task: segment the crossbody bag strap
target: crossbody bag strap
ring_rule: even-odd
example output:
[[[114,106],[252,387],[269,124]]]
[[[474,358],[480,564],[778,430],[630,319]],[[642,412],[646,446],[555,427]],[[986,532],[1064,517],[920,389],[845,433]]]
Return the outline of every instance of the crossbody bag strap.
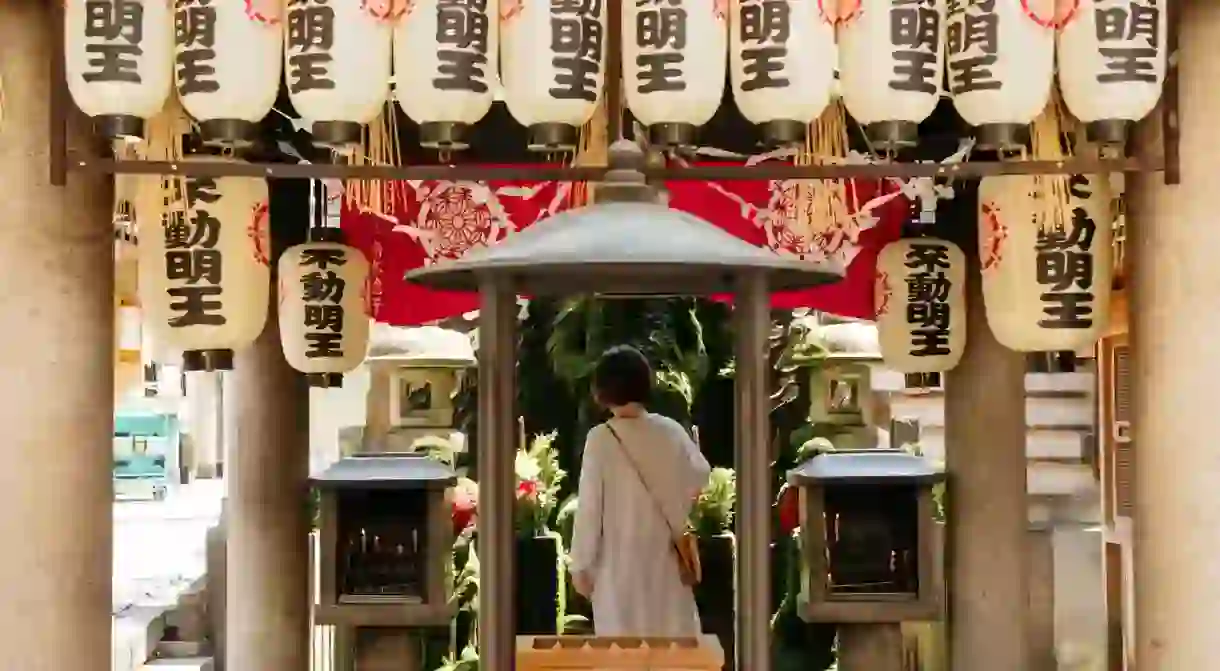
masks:
[[[637,464],[628,451],[624,442],[608,421],[605,425],[611,433],[620,447],[620,451],[624,456],[643,487],[647,495],[652,502],[657,512],[668,529],[673,539],[679,536],[670,522],[659,500],[653,493]]]

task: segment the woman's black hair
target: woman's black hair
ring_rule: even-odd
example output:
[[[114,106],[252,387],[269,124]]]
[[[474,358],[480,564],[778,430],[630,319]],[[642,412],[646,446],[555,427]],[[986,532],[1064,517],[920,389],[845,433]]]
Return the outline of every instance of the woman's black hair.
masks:
[[[652,390],[653,374],[647,358],[637,349],[628,345],[619,345],[606,350],[601,356],[594,370],[592,384],[595,397],[599,403],[608,406],[620,406],[632,403],[643,403],[647,401]]]

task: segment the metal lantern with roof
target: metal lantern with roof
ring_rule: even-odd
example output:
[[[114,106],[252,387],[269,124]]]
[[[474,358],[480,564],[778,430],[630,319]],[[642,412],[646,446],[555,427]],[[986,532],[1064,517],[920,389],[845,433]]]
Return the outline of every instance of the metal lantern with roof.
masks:
[[[356,627],[357,656],[378,654],[377,639],[410,639],[413,628],[448,625],[456,610],[450,599],[449,578],[453,529],[445,491],[456,482],[456,473],[440,462],[419,454],[382,454],[345,457],[311,479],[311,485],[319,495],[319,530],[320,596],[314,612],[318,623]]]
[[[936,620],[943,614],[939,538],[936,532],[934,486],[944,481],[944,471],[935,463],[900,450],[868,449],[822,453],[788,472],[787,482],[800,490],[800,529],[803,559],[800,615],[808,621],[840,624],[840,647],[845,659],[865,654],[874,659],[867,671],[887,671],[901,668],[901,622]],[[844,671],[857,671],[865,666],[844,663]]]
[[[768,617],[771,610],[770,575],[771,495],[767,341],[770,329],[769,292],[838,281],[844,273],[841,267],[782,256],[752,245],[699,218],[658,204],[659,195],[641,173],[646,161],[644,152],[632,142],[621,140],[610,146],[610,172],[597,191],[599,203],[550,217],[494,245],[472,251],[459,260],[443,262],[407,273],[407,279],[436,289],[480,291],[478,480],[480,484],[480,624],[481,664],[494,669],[514,668],[513,562],[514,458],[518,429],[515,407],[517,293],[531,296],[582,293],[613,297],[735,293],[737,418],[739,566],[737,598],[738,668],[768,670],[771,655]]]

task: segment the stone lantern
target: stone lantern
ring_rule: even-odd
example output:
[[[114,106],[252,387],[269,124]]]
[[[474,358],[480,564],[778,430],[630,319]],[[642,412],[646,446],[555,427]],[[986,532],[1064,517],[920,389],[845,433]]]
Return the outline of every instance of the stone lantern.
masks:
[[[842,266],[779,255],[746,242],[704,220],[664,206],[664,196],[645,178],[646,155],[635,143],[621,139],[610,146],[608,174],[596,190],[597,204],[563,212],[515,233],[496,244],[471,250],[460,259],[438,263],[407,273],[407,280],[438,290],[479,292],[479,391],[478,480],[480,488],[479,547],[494,550],[480,554],[480,666],[497,670],[514,668],[514,580],[513,521],[515,478],[513,465],[519,431],[515,406],[517,296],[592,294],[601,298],[733,294],[736,341],[736,451],[738,462],[737,668],[762,671],[771,669],[770,515],[771,497],[767,340],[770,329],[770,293],[838,281],[844,274]]]
[[[812,368],[810,376],[810,422],[833,425],[836,430],[832,442],[838,450],[871,448],[881,443],[876,428],[879,418],[875,416],[878,403],[873,393],[872,380],[873,371],[882,364],[875,325],[860,323],[844,323],[824,326],[819,329],[818,338],[830,351],[818,365]]]
[[[437,327],[399,328],[377,325],[367,362],[371,374],[366,403],[366,421],[359,447],[361,452],[409,452],[417,439],[431,435],[451,440],[455,427],[453,396],[462,386],[465,377],[475,366],[474,352],[467,334]]]
[[[320,496],[319,551],[320,579],[319,602],[315,607],[316,622],[355,629],[357,668],[365,668],[359,660],[386,650],[399,650],[413,646],[412,630],[420,627],[447,626],[456,612],[450,601],[449,578],[453,531],[446,490],[456,482],[456,474],[442,463],[420,454],[377,454],[342,458],[310,481]]]
[[[800,490],[803,557],[801,616],[808,621],[840,624],[840,645],[849,659],[867,656],[859,665],[843,664],[842,671],[901,669],[901,622],[935,620],[942,616],[942,594],[939,537],[935,530],[933,487],[945,479],[940,465],[901,450],[869,449],[841,451],[818,455],[788,473],[788,482]]]

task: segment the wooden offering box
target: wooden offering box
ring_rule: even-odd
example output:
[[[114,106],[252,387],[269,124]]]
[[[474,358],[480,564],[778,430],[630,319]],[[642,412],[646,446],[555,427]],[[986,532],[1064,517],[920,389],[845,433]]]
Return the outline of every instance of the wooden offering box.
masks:
[[[720,671],[724,663],[724,653],[715,635],[703,635],[698,637],[676,638],[654,637],[539,636],[518,636],[516,647],[516,671]]]

